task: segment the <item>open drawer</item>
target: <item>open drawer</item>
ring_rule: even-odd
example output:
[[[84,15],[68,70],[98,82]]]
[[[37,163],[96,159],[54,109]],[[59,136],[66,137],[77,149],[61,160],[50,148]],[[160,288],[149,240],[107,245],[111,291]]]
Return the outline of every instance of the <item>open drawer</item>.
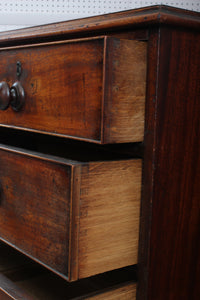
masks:
[[[21,149],[8,146],[0,145],[0,239],[14,247],[66,279],[70,281],[90,276],[137,263],[139,225],[142,159],[115,159],[78,161]]]

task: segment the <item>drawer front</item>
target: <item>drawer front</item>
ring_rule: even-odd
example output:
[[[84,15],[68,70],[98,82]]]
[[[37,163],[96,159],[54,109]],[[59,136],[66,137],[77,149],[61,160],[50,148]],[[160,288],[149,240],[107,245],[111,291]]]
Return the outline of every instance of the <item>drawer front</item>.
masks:
[[[71,166],[64,166],[29,156],[13,152],[0,150],[0,182],[1,186],[0,205],[0,234],[1,238],[34,258],[64,274],[68,274],[69,231],[71,170]]]
[[[141,178],[141,160],[101,161],[82,163],[40,154],[36,154],[2,146],[0,150],[0,182],[1,186],[0,199],[0,239],[16,248],[70,281],[90,276],[137,263]]]
[[[120,39],[109,37],[94,38],[56,43],[44,44],[20,47],[15,47],[8,49],[0,49],[0,82],[7,82],[10,87],[17,81],[24,89],[25,97],[24,104],[19,111],[15,111],[10,107],[4,111],[0,110],[0,125],[5,126],[69,137],[77,139],[84,139],[100,143],[108,143],[142,141],[144,132],[144,113],[146,70],[146,43],[137,41]],[[20,61],[21,66],[16,67]]]

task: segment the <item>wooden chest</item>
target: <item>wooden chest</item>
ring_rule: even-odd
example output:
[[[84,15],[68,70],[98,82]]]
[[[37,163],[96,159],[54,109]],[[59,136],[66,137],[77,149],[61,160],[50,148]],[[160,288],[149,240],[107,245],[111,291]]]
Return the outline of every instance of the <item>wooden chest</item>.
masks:
[[[36,269],[38,279],[47,268],[44,281],[50,282],[58,294],[59,286],[68,299],[122,299],[153,300],[198,299],[200,294],[198,280],[200,273],[198,266],[200,262],[199,233],[200,220],[198,211],[200,195],[199,185],[200,179],[199,139],[200,133],[199,115],[200,101],[199,56],[200,50],[199,35],[200,23],[199,14],[164,6],[155,6],[148,8],[30,28],[0,34],[0,240],[9,246],[8,251],[13,248],[36,263],[29,273]],[[28,281],[21,284],[19,279],[25,271],[24,266],[20,272],[16,271],[16,280],[6,272],[1,271],[0,290],[2,299],[8,296],[7,288],[13,292],[9,297],[16,299],[24,291],[24,299],[35,297],[39,282],[27,277]],[[99,288],[88,291],[85,287],[92,282]],[[134,269],[134,275],[123,280],[130,268]],[[117,280],[111,284],[107,276],[111,272]],[[68,297],[69,288],[76,291],[76,296]],[[100,277],[109,284],[99,284]],[[98,283],[92,281],[98,277]]]

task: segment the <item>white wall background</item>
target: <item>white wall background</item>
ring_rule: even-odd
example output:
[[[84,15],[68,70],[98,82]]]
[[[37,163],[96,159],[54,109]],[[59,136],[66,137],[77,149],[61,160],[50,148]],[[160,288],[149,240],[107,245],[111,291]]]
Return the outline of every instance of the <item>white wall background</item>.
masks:
[[[155,4],[163,4],[195,11],[200,11],[200,0],[194,0],[188,1],[184,0],[152,1],[144,1],[122,0],[76,0],[0,0],[0,31],[9,30],[30,26],[67,20],[96,15],[125,10],[154,5]]]

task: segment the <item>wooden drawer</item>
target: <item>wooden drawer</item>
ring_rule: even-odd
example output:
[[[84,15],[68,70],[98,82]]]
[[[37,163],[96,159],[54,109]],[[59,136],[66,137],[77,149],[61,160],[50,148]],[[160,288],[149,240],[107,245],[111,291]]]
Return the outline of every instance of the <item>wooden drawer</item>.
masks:
[[[141,159],[112,160],[85,162],[77,161],[14,148],[1,145],[0,150],[0,182],[1,186],[0,205],[0,238],[55,272],[70,281],[137,263],[141,179]]]
[[[78,288],[79,290],[81,285],[77,284],[71,288],[63,284],[62,288],[64,291],[56,290],[56,282],[51,280],[50,281],[54,288],[49,285],[49,276],[39,276],[35,278],[29,278],[21,282],[13,282],[1,274],[0,275],[0,299],[3,300],[42,300],[46,299],[51,300],[62,300],[64,299],[79,300],[83,299],[88,300],[119,300],[123,299],[130,300],[136,300],[136,283],[130,282],[125,283],[112,286],[102,290],[98,289],[94,292],[87,294],[87,288],[81,290],[81,295],[79,298],[78,292]],[[77,294],[77,297],[72,295]],[[41,285],[44,284],[44,286]]]
[[[131,267],[110,272],[100,275],[77,281],[78,282],[69,283],[57,276],[51,272],[32,262],[21,254],[0,242],[0,299],[33,300],[42,300],[46,299],[50,300],[77,299],[91,299],[114,300],[129,299],[131,300],[136,299],[135,269]]]
[[[88,140],[98,143],[118,143],[143,141],[144,129],[144,112],[146,81],[146,42],[102,36],[104,37],[81,39],[68,41],[8,48],[0,50],[0,80],[8,83],[10,87],[17,81],[23,86],[25,94],[25,102],[20,111],[16,112],[10,107],[4,111],[0,111],[0,125],[4,126],[80,139]],[[21,73],[17,74],[17,62],[21,62]]]

